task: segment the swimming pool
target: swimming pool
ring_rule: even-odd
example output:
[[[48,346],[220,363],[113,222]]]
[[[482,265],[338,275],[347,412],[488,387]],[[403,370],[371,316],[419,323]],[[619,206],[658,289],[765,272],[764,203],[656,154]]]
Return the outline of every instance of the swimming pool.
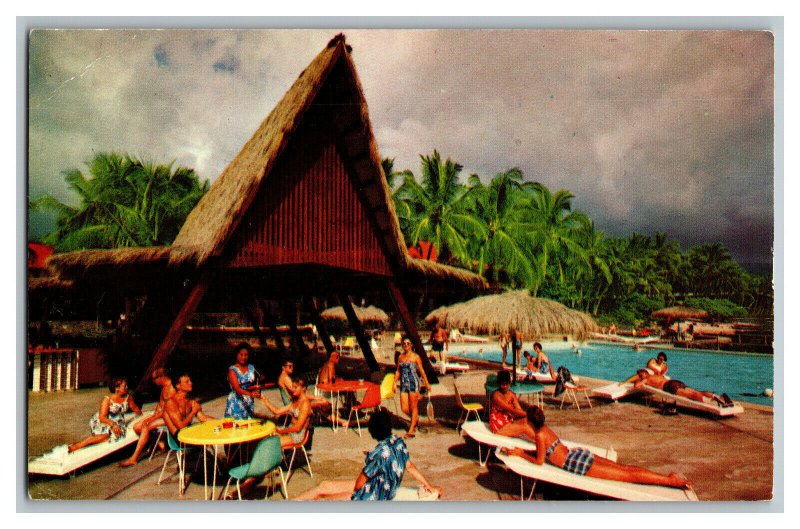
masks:
[[[773,399],[761,395],[766,388],[773,388],[773,355],[722,353],[707,351],[677,350],[665,349],[669,368],[668,375],[696,389],[713,391],[717,393],[726,393],[734,399],[772,406]],[[556,346],[545,344],[544,349],[555,369],[559,366],[566,366],[573,374],[615,381],[622,380],[634,374],[637,369],[645,367],[648,360],[656,355],[659,349],[643,349],[637,352],[630,346],[602,344],[585,344],[580,347],[581,354],[577,355],[570,345]],[[500,349],[491,349],[493,344],[471,345],[450,344],[450,355],[500,363],[502,356]],[[526,343],[526,350],[532,350],[531,344]],[[511,361],[510,350],[506,360]],[[485,352],[479,353],[478,348],[483,348]]]

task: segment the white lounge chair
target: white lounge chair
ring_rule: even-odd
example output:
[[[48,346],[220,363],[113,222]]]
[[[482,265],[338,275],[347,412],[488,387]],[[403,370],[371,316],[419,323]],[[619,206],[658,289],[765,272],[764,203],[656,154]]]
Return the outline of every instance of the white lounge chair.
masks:
[[[532,376],[535,381],[544,384],[554,384],[556,381],[556,379],[551,377],[549,373],[533,372]],[[522,378],[526,378],[529,376],[527,371],[523,369],[517,369],[517,375],[518,379]],[[573,378],[576,378],[573,374]]]
[[[444,366],[445,368],[445,372],[464,372],[469,370],[470,368],[469,364],[465,363],[457,362],[445,362]],[[440,369],[439,362],[434,366],[438,369]]]
[[[736,404],[732,406],[724,407],[716,403],[709,403],[697,401],[684,396],[677,395],[649,386],[644,385],[643,389],[645,393],[659,398],[665,402],[674,402],[678,407],[703,412],[718,417],[728,417],[737,415],[744,412],[744,408],[740,405]]]
[[[470,437],[478,443],[479,466],[485,466],[491,453],[491,448],[521,448],[527,451],[536,452],[536,447],[535,443],[518,438],[505,436],[492,433],[484,422],[480,421],[468,421],[463,424],[461,435],[465,437]],[[562,439],[562,443],[568,448],[581,447],[585,448],[597,455],[613,461],[617,460],[617,454],[613,447],[606,449]],[[488,445],[486,457],[483,459],[481,445]]]
[[[437,494],[426,492],[423,488],[400,487],[397,491],[392,501],[438,501],[439,498]]]
[[[680,489],[671,487],[630,483],[597,478],[571,473],[553,465],[547,464],[538,465],[518,456],[511,456],[498,451],[496,455],[507,467],[520,476],[520,500],[526,499],[524,484],[525,478],[533,479],[533,485],[527,499],[531,499],[537,482],[543,481],[615,499],[634,501],[699,501],[693,490]]]
[[[28,462],[28,473],[59,476],[63,476],[121,449],[135,443],[139,437],[131,426],[134,420],[141,420],[131,413],[126,415],[127,428],[125,437],[114,441],[110,440],[105,442],[90,445],[71,453],[66,451],[66,446],[58,447]],[[153,412],[145,412],[141,418],[149,416]]]
[[[624,397],[645,393],[642,388],[634,388],[633,383],[613,383],[608,385],[592,389],[592,395],[606,399],[616,401]]]

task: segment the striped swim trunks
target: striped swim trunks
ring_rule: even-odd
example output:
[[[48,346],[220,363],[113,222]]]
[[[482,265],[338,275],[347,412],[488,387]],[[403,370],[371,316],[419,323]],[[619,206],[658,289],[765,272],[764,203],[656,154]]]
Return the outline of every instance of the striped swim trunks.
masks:
[[[594,456],[591,451],[583,448],[574,448],[569,450],[567,457],[562,467],[565,470],[572,473],[580,475],[585,475],[593,464],[594,460]]]

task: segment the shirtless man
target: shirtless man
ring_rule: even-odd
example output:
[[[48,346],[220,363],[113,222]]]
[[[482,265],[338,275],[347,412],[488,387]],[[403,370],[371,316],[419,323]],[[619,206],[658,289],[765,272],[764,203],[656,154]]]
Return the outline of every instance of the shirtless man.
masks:
[[[151,376],[152,382],[157,386],[161,387],[159,401],[153,414],[149,417],[141,421],[137,422],[134,426],[135,431],[140,435],[134,452],[130,458],[119,463],[119,466],[124,467],[132,466],[137,464],[138,458],[146,445],[151,431],[166,424],[163,417],[166,403],[176,394],[176,390],[173,385],[171,379],[164,368],[159,368],[154,370]]]
[[[334,351],[330,356],[327,362],[322,367],[319,372],[318,380],[318,384],[327,384],[335,382],[336,378],[336,366],[338,365],[340,358],[340,354],[338,351]]]
[[[197,400],[189,400],[188,395],[192,390],[192,382],[188,374],[184,374],[178,377],[177,382],[175,386],[176,392],[174,396],[166,402],[164,410],[164,420],[169,430],[170,434],[177,438],[178,431],[189,425],[195,418],[201,422],[205,422],[214,418],[204,414],[201,406]]]
[[[684,383],[678,380],[668,379],[662,375],[651,375],[645,370],[639,370],[637,373],[639,380],[634,383],[634,387],[638,388],[645,385],[659,389],[669,393],[685,397],[699,402],[710,403],[717,403],[724,408],[735,405],[730,398],[724,393],[720,396],[708,391],[699,391],[689,387]]]
[[[429,341],[431,345],[432,351],[436,354],[441,374],[445,374],[446,352],[449,348],[449,333],[438,324],[437,322],[430,336]]]

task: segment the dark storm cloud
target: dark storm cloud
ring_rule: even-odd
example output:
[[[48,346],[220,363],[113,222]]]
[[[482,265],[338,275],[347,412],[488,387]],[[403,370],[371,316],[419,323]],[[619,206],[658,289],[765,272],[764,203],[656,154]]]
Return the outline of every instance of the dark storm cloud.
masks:
[[[685,245],[720,240],[743,262],[771,260],[773,200],[773,42],[769,33],[728,31],[363,31],[346,31],[366,97],[381,155],[395,158],[395,168],[419,171],[419,155],[437,150],[464,165],[463,174],[477,173],[485,180],[513,166],[521,167],[527,178],[575,193],[575,205],[595,219],[597,228],[614,235],[665,232]],[[195,167],[203,177],[215,179],[309,62],[336,31],[297,31],[40,31],[30,35],[30,189],[32,197],[46,191],[67,198],[60,172],[81,166],[94,152],[115,149]]]

